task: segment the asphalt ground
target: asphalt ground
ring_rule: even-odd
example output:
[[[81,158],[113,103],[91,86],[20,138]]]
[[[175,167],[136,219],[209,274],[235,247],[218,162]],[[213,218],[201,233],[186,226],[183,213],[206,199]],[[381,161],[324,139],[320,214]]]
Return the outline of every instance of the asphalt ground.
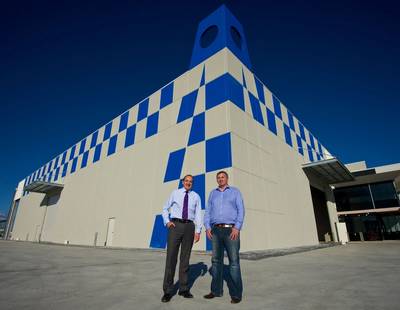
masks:
[[[223,297],[205,300],[202,296],[209,292],[211,278],[208,270],[211,264],[209,255],[202,253],[192,253],[190,275],[194,299],[188,299],[175,295],[169,303],[161,303],[165,252],[152,250],[105,249],[30,243],[26,242],[0,241],[0,309],[55,309],[59,310],[66,309],[186,309],[319,309],[400,309],[400,241],[354,243],[281,256],[272,256],[258,260],[241,259],[241,264],[244,287],[244,295],[241,304],[231,305],[229,293],[225,282]]]

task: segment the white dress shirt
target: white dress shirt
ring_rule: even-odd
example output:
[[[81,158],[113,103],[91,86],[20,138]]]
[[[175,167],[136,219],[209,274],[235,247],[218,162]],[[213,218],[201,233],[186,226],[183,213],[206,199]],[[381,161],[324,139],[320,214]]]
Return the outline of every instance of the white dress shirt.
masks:
[[[182,219],[182,215],[184,199],[186,192],[185,188],[181,188],[173,191],[164,206],[162,214],[164,223],[165,226],[172,218]],[[195,191],[190,190],[188,194],[188,220],[191,220],[195,223],[196,229],[195,228],[196,233],[200,233],[202,228],[202,223],[201,200],[199,195]]]

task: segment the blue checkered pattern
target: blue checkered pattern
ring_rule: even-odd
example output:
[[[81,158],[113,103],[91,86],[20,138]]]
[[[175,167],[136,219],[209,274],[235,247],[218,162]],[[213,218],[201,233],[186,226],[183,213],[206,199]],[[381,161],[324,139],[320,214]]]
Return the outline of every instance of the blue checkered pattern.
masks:
[[[206,64],[200,64],[202,74],[198,76],[197,88],[179,96],[174,93],[174,81],[170,83],[157,92],[159,96],[146,98],[139,103],[136,121],[128,122],[133,107],[77,143],[26,178],[24,183],[27,185],[37,180],[43,180],[49,182],[62,182],[63,178],[85,169],[118,152],[116,146],[119,140],[124,139],[122,143],[125,148],[134,147],[137,133],[137,125],[142,122],[146,124],[145,137],[140,138],[149,139],[158,133],[159,116],[173,101],[180,106],[176,119],[178,123],[187,121],[192,122],[187,145],[183,146],[183,150],[199,143],[205,143],[206,148],[204,173],[231,166],[230,136],[228,132],[224,137],[205,137],[205,120],[207,116],[207,111],[223,103],[230,102],[245,112],[253,116],[254,121],[267,128],[273,134],[280,138],[308,161],[320,160],[326,158],[327,151],[310,131],[309,132],[282,103],[275,95],[268,99],[270,93],[257,77],[243,65],[241,81],[226,72],[206,83]],[[165,181],[179,180],[183,162],[183,157],[180,163],[168,163],[166,168]],[[204,88],[205,96],[205,107],[197,115],[194,111],[198,93],[200,88]],[[221,147],[227,150],[225,158],[218,158],[216,150]],[[157,98],[157,106],[150,112],[150,101],[154,102],[154,98]],[[180,150],[170,150],[172,154]],[[174,160],[173,156],[169,159]]]

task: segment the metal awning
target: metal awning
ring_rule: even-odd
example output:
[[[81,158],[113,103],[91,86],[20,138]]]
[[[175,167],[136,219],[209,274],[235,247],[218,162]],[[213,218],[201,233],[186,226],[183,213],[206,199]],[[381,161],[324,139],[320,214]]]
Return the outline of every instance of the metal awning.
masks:
[[[358,215],[372,213],[400,213],[400,207],[393,207],[389,208],[383,208],[371,209],[359,210],[343,211],[337,212],[338,216],[343,215]]]
[[[329,159],[315,162],[303,165],[303,169],[306,173],[310,173],[315,175],[324,180],[328,184],[333,184],[337,183],[353,181],[355,178],[347,168],[336,158]]]
[[[41,181],[36,181],[24,187],[24,191],[34,192],[43,193],[47,193],[58,190],[61,191],[65,185],[57,183],[52,183]]]

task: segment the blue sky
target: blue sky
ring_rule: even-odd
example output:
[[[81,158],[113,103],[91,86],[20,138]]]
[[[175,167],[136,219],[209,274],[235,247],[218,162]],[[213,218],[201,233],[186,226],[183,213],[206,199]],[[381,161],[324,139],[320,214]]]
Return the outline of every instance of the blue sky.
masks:
[[[369,167],[399,162],[400,146],[398,142],[400,66],[400,24],[397,14],[399,7],[395,1],[249,1],[204,1],[86,1],[20,1],[3,5],[0,14],[0,72],[1,134],[0,213],[7,213],[14,187],[19,181],[82,138],[188,69],[197,23],[224,2],[244,26],[254,72],[331,152],[345,163],[366,160]]]

